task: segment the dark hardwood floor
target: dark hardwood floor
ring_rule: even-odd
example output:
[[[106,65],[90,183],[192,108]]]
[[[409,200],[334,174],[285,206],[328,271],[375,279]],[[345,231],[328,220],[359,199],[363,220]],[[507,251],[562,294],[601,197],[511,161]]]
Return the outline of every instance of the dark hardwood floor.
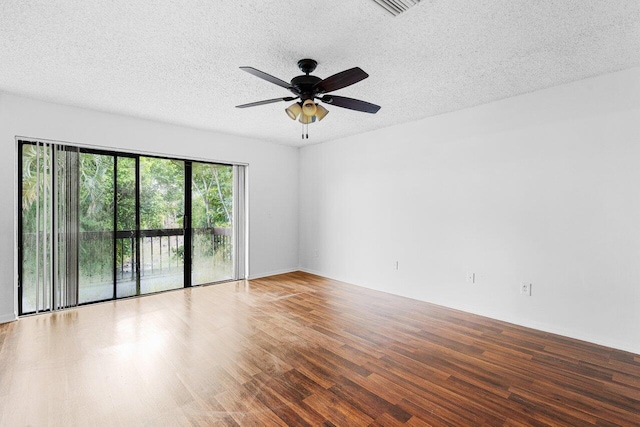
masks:
[[[640,356],[517,326],[302,273],[293,273],[261,279],[208,286],[107,303],[27,318],[0,326],[0,425],[14,426],[29,425],[212,425],[459,426],[590,426],[640,426]]]

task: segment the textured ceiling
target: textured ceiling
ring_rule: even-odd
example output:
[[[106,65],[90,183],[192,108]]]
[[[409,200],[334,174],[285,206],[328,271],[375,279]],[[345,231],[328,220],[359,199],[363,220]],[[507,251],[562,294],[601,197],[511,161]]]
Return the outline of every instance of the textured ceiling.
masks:
[[[640,1],[636,0],[436,0],[426,0],[395,18],[370,0],[262,0],[232,1],[210,0],[40,0],[1,0],[0,5],[0,90],[56,102],[257,138],[292,145],[316,143],[460,109],[543,88],[640,65]],[[321,122],[309,125],[310,140],[300,140],[301,125],[284,115],[285,102],[238,110],[235,105],[290,95],[288,91],[239,70],[238,66],[251,66],[288,81],[299,73],[297,60],[309,57],[320,63],[313,74],[323,78],[356,65],[363,68],[371,77],[334,94],[357,98],[383,106],[375,116],[327,105],[331,113]]]

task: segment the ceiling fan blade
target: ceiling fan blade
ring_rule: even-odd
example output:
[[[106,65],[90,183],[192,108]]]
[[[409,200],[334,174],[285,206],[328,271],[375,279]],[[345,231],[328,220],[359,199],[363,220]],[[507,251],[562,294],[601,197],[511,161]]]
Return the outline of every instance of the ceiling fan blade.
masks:
[[[236,108],[244,108],[257,106],[262,105],[279,102],[284,101],[291,101],[297,99],[297,97],[284,97],[282,98],[278,98],[260,101],[236,106]]]
[[[377,105],[367,102],[351,98],[339,96],[330,95],[326,95],[319,99],[328,104],[357,111],[375,114],[381,107]]]
[[[287,89],[291,89],[291,84],[252,67],[238,67],[242,70],[262,79]]]
[[[334,91],[354,84],[368,77],[368,74],[358,67],[354,67],[331,76],[319,82],[314,86],[314,90],[318,93],[325,93]]]

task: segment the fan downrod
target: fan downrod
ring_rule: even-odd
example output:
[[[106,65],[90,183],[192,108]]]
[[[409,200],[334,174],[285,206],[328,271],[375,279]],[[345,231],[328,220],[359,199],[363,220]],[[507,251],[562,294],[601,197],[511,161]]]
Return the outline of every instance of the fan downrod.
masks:
[[[297,62],[298,66],[301,71],[308,75],[309,74],[315,70],[318,62],[312,59],[302,59]]]

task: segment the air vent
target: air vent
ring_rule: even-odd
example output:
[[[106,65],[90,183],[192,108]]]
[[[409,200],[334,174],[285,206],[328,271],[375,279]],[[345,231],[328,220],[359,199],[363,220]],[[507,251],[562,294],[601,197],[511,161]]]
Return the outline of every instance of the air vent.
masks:
[[[372,0],[377,4],[388,12],[395,16],[397,16],[402,13],[406,11],[412,7],[418,4],[421,0]]]

